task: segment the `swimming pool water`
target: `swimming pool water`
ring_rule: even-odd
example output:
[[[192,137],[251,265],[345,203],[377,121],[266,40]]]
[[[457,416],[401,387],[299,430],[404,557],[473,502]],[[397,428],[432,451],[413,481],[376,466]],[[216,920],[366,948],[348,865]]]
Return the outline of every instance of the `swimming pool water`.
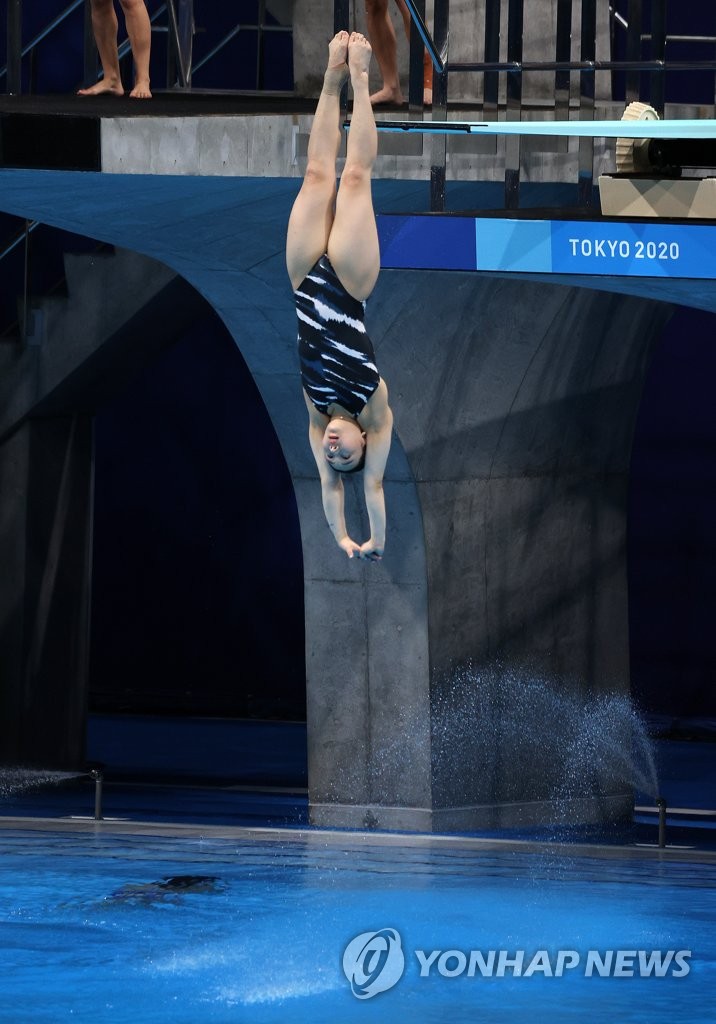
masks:
[[[102,1024],[285,1022],[388,1022],[409,1017],[411,1024],[445,1021],[531,1024],[591,1021],[707,1024],[716,1018],[716,862],[570,854],[545,848],[536,851],[499,844],[419,842],[348,834],[311,833],[218,837],[19,831],[1,832],[0,941],[3,951],[0,1022],[50,1024],[65,1020]],[[589,950],[691,950],[687,975],[586,977],[577,969],[552,978],[537,970],[532,976],[445,976],[435,968],[423,978],[415,951],[525,951],[525,963],[540,949],[554,962],[558,950],[577,951],[583,963]],[[357,934],[393,928],[400,935],[405,971],[395,986],[368,999],[355,998],[341,965],[344,949]],[[152,884],[174,876],[209,876],[210,881],[178,890]],[[455,957],[444,962],[450,970],[461,966]]]

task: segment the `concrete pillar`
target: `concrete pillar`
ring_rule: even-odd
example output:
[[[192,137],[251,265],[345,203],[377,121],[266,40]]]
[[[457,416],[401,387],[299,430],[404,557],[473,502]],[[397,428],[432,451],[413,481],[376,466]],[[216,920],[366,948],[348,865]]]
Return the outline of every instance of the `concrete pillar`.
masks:
[[[391,828],[422,829],[431,828],[430,685],[430,656],[428,638],[428,595],[423,528],[418,492],[397,438],[386,482],[389,505],[389,555],[381,565],[348,560],[333,543],[324,521],[317,478],[294,481],[303,537],[305,589],[306,667],[309,785],[312,820],[321,824],[364,828],[389,823]],[[350,479],[345,493],[352,536],[368,537],[361,480]]]
[[[317,547],[324,543],[317,489],[297,492],[302,518],[314,525],[304,539],[309,720],[311,817],[316,824],[440,830],[537,823],[559,818],[595,823],[626,815],[631,807],[630,779],[622,764],[630,748],[628,623],[626,567],[626,503],[632,434],[650,349],[671,308],[648,300],[546,284],[455,274],[383,272],[369,309],[379,365],[389,385],[400,443],[398,459],[407,466],[413,485],[390,474],[386,487],[390,526],[385,563],[357,571]],[[610,694],[612,711],[605,737],[613,748],[598,766],[589,761],[588,741],[577,736],[593,700]],[[400,576],[408,564],[416,575],[413,591]],[[404,518],[414,515],[414,536],[404,534]],[[565,777],[576,770],[589,781],[582,786]],[[579,745],[567,764],[564,746]],[[314,557],[325,560],[314,572],[309,568]]]

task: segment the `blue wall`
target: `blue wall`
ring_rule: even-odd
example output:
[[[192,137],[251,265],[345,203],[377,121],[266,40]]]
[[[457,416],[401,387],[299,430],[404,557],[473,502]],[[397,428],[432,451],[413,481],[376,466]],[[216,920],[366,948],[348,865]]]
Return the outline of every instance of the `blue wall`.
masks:
[[[716,314],[678,307],[654,352],[646,382],[635,436],[632,460],[628,543],[631,659],[633,690],[647,710],[679,716],[716,716],[716,479],[716,421],[714,391],[716,379]]]
[[[91,707],[96,710],[294,718],[305,717],[305,678],[303,612],[303,571],[299,530],[292,483],[266,410],[238,349],[221,322],[208,308],[204,322],[135,378],[125,392],[99,412],[96,418],[96,480],[91,660]]]

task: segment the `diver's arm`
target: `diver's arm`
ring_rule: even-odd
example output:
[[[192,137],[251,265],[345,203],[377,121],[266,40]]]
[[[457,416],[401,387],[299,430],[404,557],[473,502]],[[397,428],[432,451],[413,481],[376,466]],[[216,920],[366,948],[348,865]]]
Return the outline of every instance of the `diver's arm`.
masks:
[[[369,540],[360,546],[360,558],[379,560],[382,556],[385,547],[386,519],[383,485],[383,478],[391,444],[393,420],[392,412],[386,402],[385,407],[381,409],[377,427],[369,432],[364,471],[364,493],[371,534]]]
[[[359,547],[360,558],[372,560],[381,560],[385,545],[386,520],[384,495],[382,481],[372,483],[366,478],[364,485],[365,498],[371,532],[370,538]]]
[[[348,536],[346,528],[344,510],[344,492],[343,483],[338,474],[329,468],[327,472],[337,479],[332,479],[326,474],[321,476],[322,502],[325,516],[330,529],[338,545],[351,558],[360,553],[360,546]]]
[[[340,475],[331,468],[326,461],[323,449],[324,422],[311,403],[309,407],[309,442],[318,470],[321,484],[322,502],[326,520],[337,544],[351,558],[360,551],[359,545],[348,536],[346,527],[344,509],[344,488]]]

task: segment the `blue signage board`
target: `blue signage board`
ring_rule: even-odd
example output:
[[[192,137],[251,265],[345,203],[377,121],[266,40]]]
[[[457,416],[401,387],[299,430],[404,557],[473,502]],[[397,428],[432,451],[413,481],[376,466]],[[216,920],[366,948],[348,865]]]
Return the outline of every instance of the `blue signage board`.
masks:
[[[558,222],[550,222],[553,272],[598,275],[683,278],[716,278],[716,227],[662,222]]]
[[[378,216],[378,224],[381,252],[381,264],[386,267],[416,269],[475,270],[475,220],[469,217],[454,217],[428,214],[401,216]]]
[[[567,274],[571,275],[716,279],[716,225],[677,223],[666,221],[587,221],[510,219],[506,217],[477,218],[436,215],[384,216],[378,217],[382,266],[388,268],[458,270]]]

